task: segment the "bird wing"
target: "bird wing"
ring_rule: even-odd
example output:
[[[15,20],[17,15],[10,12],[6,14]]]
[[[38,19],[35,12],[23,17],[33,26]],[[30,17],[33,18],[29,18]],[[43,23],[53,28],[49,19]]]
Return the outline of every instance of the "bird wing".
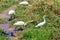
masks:
[[[38,27],[41,26],[45,24],[45,22],[42,22],[38,24],[34,27]]]
[[[29,4],[29,3],[25,1],[20,3],[18,4]]]
[[[15,14],[15,11],[14,10],[10,10],[8,14]]]
[[[14,23],[14,25],[23,25],[25,23],[22,21],[17,21],[19,22]]]

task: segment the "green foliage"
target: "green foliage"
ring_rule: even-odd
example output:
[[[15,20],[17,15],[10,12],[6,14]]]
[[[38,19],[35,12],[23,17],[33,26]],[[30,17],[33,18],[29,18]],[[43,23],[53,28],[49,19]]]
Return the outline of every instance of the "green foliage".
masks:
[[[3,31],[4,33],[3,29],[0,28],[0,35],[1,35]]]
[[[57,28],[57,25],[59,27],[59,24],[58,24],[60,21],[59,17],[55,15],[57,14],[53,13],[55,12],[53,11],[57,9],[56,5],[57,7],[57,2],[54,1],[55,0],[47,1],[48,0],[45,1],[43,0],[40,2],[36,0],[34,0],[31,5],[32,6],[29,6],[25,7],[20,5],[20,7],[19,5],[16,11],[17,14],[15,15],[19,18],[16,20],[20,21],[18,20],[22,21],[21,20],[26,22],[30,20],[34,20],[34,23],[31,23],[26,26],[27,27],[25,31],[23,32],[24,38],[23,36],[23,40],[51,40],[55,38],[54,34],[55,36],[54,30],[57,30],[54,28]],[[42,28],[36,29],[35,30],[35,26],[36,24],[41,22],[42,20],[43,22],[43,17],[42,19],[43,15],[46,15],[46,23],[47,21],[46,26],[45,24]],[[56,4],[53,3],[55,2]],[[52,9],[51,7],[52,5]],[[46,2],[47,2],[47,3],[46,4]],[[38,3],[38,4],[37,5],[37,3]],[[39,4],[40,3],[42,4]],[[46,7],[47,7],[47,8],[46,9]],[[59,29],[60,28],[58,28],[58,29]],[[57,37],[58,37],[58,36],[57,35]]]
[[[0,36],[0,40],[6,40],[6,37],[4,36]]]
[[[6,22],[0,18],[0,24],[4,24]]]
[[[0,13],[4,10],[11,6],[12,5],[17,3],[13,0],[7,0],[9,1],[4,1],[0,2]]]
[[[21,20],[25,22],[29,21],[29,20],[34,20],[34,22],[33,23],[31,23],[26,26],[26,29],[22,33],[23,33],[24,37],[23,37],[23,40],[54,40],[54,39],[57,39],[58,40],[57,38],[60,38],[60,36],[59,36],[60,34],[59,33],[60,33],[60,30],[59,31],[60,27],[59,26],[60,26],[60,19],[59,16],[58,16],[59,15],[57,11],[56,13],[58,14],[58,15],[55,14],[55,12],[54,12],[55,10],[59,10],[60,11],[60,2],[59,2],[60,0],[57,1],[57,0],[33,0],[31,1],[31,0],[27,0],[30,3],[31,3],[30,6],[26,6],[25,7],[21,5],[19,6],[17,5],[17,9],[16,9],[16,16],[17,16],[17,19],[12,21],[11,24],[14,24],[16,21],[21,21]],[[3,5],[3,7],[2,7],[2,4],[0,5],[0,9],[1,11],[16,3],[13,0],[9,0],[8,2]],[[41,28],[36,29],[35,26],[36,24],[40,23],[41,21],[43,21],[43,18],[42,19],[43,15],[46,15],[46,22],[48,22],[43,26]],[[4,21],[0,20],[1,23]],[[19,0],[22,1],[22,0]],[[1,9],[3,9],[1,10]],[[60,13],[60,12],[59,12]]]
[[[0,40],[6,40],[6,37],[3,29],[0,28]]]
[[[24,34],[24,40],[49,40],[53,35],[51,34],[53,33],[43,28],[39,28],[41,29],[31,29],[30,31],[30,29],[22,34]]]

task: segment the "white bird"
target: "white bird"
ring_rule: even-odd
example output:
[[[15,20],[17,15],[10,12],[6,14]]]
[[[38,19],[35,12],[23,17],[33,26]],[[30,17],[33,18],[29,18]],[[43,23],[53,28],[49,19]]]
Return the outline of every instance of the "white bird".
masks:
[[[27,22],[26,23],[22,21],[18,21],[12,25],[19,26],[25,26],[29,23],[34,21],[32,20],[31,20]]]
[[[26,23],[22,21],[17,21],[17,22],[12,25],[15,25],[22,26],[26,25]]]
[[[22,1],[24,2],[22,2],[18,3],[25,6],[29,4],[27,1]]]
[[[15,11],[13,10],[9,10],[8,14],[10,15],[11,14],[15,14]]]
[[[44,21],[36,25],[35,27],[39,27],[43,26],[46,22],[45,18],[45,14],[43,17]]]

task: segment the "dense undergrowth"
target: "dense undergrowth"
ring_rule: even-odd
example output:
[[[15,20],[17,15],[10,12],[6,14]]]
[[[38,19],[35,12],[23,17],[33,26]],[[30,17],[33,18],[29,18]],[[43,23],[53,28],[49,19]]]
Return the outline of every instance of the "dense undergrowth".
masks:
[[[17,18],[17,20],[14,20],[11,22],[12,24],[17,21],[21,21],[21,20],[25,22],[29,21],[30,20],[34,20],[34,22],[27,25],[26,28],[22,33],[24,37],[23,36],[23,40],[58,40],[60,37],[60,33],[59,35],[60,31],[60,26],[59,28],[60,24],[59,12],[60,14],[59,10],[60,12],[60,3],[59,5],[60,1],[59,3],[60,0],[34,0],[30,1],[32,0],[27,0],[30,4],[30,5],[25,7],[21,5],[19,7],[19,4],[17,4],[16,14]],[[46,24],[40,28],[36,29],[35,26],[37,24],[43,21],[43,17],[42,19],[43,15],[46,15]],[[23,0],[19,0],[21,1]],[[9,4],[8,2],[7,4]]]
[[[24,7],[20,5],[20,6],[19,5],[16,11],[17,14],[16,14],[18,18],[18,20],[22,20],[26,22],[30,20],[34,20],[34,23],[31,23],[27,25],[27,27],[26,30],[23,32],[24,37],[23,40],[56,40],[57,39],[58,40],[59,37],[57,36],[60,35],[59,33],[60,33],[60,32],[58,32],[60,28],[59,25],[60,26],[59,23],[60,23],[60,20],[59,18],[58,15],[55,14],[56,12],[55,11],[60,10],[58,7],[59,7],[59,5],[58,2],[59,0],[57,1],[57,0],[50,0],[50,1],[49,0],[46,0],[44,1],[44,0],[32,0],[32,3],[29,1],[31,4],[30,6]],[[42,17],[43,17],[43,15],[46,15],[46,25],[41,28],[35,29],[35,26],[38,23],[42,21],[43,21],[43,18]],[[58,30],[56,31],[56,30]],[[57,4],[58,4],[58,5]],[[58,33],[57,32],[58,32]]]

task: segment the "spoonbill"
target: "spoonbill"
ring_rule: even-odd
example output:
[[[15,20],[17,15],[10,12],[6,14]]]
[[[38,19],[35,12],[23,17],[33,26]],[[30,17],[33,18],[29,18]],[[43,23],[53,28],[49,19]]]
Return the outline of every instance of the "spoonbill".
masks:
[[[43,17],[44,21],[36,25],[35,27],[40,27],[44,25],[45,24],[46,24],[45,16],[46,18],[45,14]]]
[[[25,6],[27,6],[29,3],[27,1],[23,1],[23,2],[18,3]]]

